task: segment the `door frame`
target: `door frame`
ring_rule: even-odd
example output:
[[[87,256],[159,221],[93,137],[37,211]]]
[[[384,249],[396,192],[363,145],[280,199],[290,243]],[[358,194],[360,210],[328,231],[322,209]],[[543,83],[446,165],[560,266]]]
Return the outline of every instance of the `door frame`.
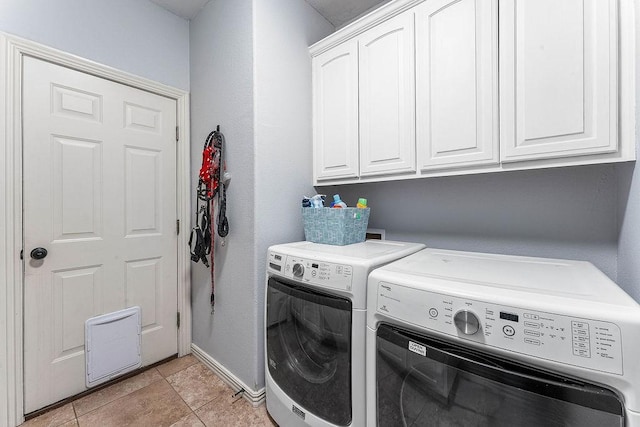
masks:
[[[4,171],[0,176],[5,182],[0,187],[0,243],[0,280],[0,344],[0,361],[0,415],[7,408],[7,416],[0,416],[0,427],[20,425],[24,419],[23,314],[23,261],[19,256],[23,249],[22,120],[22,57],[29,56],[176,100],[177,104],[177,124],[179,128],[179,140],[177,144],[176,170],[177,186],[177,216],[182,228],[178,236],[177,267],[178,310],[181,319],[178,331],[178,352],[180,357],[191,352],[190,260],[187,226],[190,218],[190,155],[189,92],[143,78],[27,40],[0,32],[0,70],[4,72],[4,78],[0,78],[0,102],[0,170]]]

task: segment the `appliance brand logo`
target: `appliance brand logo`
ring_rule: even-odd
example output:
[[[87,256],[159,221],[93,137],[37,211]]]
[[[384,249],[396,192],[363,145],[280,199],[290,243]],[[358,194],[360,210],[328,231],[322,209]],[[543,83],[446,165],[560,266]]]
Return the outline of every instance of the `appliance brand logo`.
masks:
[[[305,412],[304,412],[298,408],[294,405],[292,405],[292,412],[297,415],[304,420],[305,418]]]
[[[411,351],[415,353],[419,354],[423,356],[426,356],[426,347],[420,344],[416,343],[412,341],[409,341],[408,348]]]

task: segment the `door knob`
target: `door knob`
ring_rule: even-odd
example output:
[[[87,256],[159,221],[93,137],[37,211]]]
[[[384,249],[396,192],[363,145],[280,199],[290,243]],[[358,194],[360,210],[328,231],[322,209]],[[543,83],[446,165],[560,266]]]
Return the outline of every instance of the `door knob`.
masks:
[[[46,257],[48,253],[46,249],[41,247],[40,247],[33,249],[30,254],[31,258],[38,260],[42,259]]]

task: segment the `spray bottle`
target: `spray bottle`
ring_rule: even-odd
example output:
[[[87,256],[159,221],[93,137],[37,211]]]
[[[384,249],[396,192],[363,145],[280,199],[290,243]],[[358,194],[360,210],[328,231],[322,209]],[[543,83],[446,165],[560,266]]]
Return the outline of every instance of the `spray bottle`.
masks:
[[[310,198],[311,207],[316,208],[323,208],[324,206],[325,195],[316,194],[316,195]]]

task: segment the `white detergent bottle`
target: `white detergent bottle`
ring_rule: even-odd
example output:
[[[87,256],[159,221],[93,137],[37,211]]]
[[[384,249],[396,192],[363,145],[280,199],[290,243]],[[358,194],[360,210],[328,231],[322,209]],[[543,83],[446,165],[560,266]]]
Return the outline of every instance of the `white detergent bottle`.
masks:
[[[346,208],[347,206],[340,198],[339,194],[336,194],[333,196],[334,200],[331,207],[335,208]]]

